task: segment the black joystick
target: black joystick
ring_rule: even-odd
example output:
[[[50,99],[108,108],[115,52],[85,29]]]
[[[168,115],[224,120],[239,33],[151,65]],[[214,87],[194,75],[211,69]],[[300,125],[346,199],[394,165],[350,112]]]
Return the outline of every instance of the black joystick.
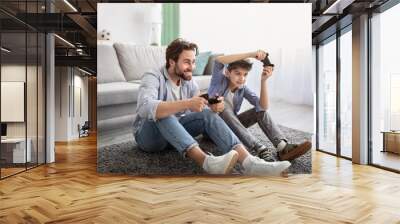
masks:
[[[206,93],[199,96],[207,100],[209,104],[216,104],[221,102],[222,101],[217,99],[219,98],[215,97],[209,98],[209,95]]]
[[[266,57],[261,61],[263,63],[263,67],[270,66],[274,67],[274,64],[271,63],[268,56],[270,54],[266,53]]]

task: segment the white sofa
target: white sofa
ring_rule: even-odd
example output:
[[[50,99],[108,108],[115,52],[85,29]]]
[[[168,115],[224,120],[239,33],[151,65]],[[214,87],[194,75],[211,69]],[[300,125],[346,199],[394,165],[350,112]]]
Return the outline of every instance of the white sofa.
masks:
[[[165,47],[145,46],[140,46],[129,43],[117,43],[99,42],[97,46],[97,107],[98,129],[100,135],[112,130],[130,129],[135,118],[137,97],[141,79],[144,72],[152,68],[165,65]],[[202,91],[206,91],[210,83],[213,61],[217,55],[211,55],[203,75],[193,77]]]

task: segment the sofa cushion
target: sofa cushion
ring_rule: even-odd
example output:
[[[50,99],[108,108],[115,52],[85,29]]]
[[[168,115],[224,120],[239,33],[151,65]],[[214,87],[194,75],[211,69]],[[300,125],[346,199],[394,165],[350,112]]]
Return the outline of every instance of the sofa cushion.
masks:
[[[112,44],[112,43],[103,42],[99,42],[97,45],[97,79],[98,83],[121,82],[126,81],[120,66],[118,60],[115,50]]]
[[[211,78],[211,76],[209,75],[204,75],[202,76],[193,76],[193,80],[197,83],[200,90],[203,91],[208,89],[210,84]]]
[[[196,56],[196,66],[194,72],[193,70],[193,74],[194,76],[203,75],[203,74],[208,63],[209,58],[211,54],[211,53],[209,50],[208,52],[204,52],[200,53]]]
[[[98,108],[97,111],[97,116],[98,120],[105,120],[128,115],[135,114],[137,105],[136,103],[128,103],[124,104],[114,105],[103,106]]]
[[[136,80],[141,79],[144,73],[152,69],[160,67],[165,64],[165,47],[147,46],[142,46],[126,43],[115,43],[114,47],[116,50],[120,65],[127,81]]]
[[[130,83],[140,84],[141,83],[141,79],[137,80],[132,80],[128,82]]]
[[[129,103],[133,103],[137,102],[138,92],[139,94],[139,88],[140,84],[125,82],[115,82],[111,83],[106,83],[98,84],[97,89],[98,87],[98,101],[97,105],[100,106],[114,105],[118,104]]]

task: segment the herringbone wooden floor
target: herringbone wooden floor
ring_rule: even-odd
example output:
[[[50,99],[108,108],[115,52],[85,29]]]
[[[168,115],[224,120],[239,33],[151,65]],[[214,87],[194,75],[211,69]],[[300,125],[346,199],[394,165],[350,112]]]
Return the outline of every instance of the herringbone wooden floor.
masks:
[[[351,165],[351,162],[318,152],[313,152],[313,175],[293,175],[288,178],[276,177],[143,177],[99,175],[96,172],[96,138],[90,137],[67,144],[57,144],[56,151],[57,163],[40,167],[7,179],[0,181],[0,223],[374,223],[400,223],[400,175],[368,166]]]

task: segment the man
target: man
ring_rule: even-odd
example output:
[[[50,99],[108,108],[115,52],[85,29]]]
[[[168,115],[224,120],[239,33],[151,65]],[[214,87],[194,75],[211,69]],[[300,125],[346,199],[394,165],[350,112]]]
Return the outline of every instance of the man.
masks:
[[[149,152],[155,152],[163,150],[170,144],[185,157],[191,158],[209,174],[229,174],[236,162],[241,162],[246,174],[253,175],[281,175],[290,165],[289,161],[277,162],[267,162],[249,154],[246,149],[225,123],[214,111],[220,109],[221,104],[215,105],[209,109],[206,100],[198,96],[199,92],[197,85],[192,79],[192,72],[195,67],[195,56],[197,52],[197,45],[181,39],[176,39],[166,48],[166,65],[156,70],[144,73],[139,91],[137,110],[137,117],[134,123],[134,135],[140,149]],[[224,154],[220,156],[207,155],[199,146],[194,137],[203,133],[207,134]]]
[[[245,85],[247,76],[253,65],[246,59],[251,57],[262,61],[267,55],[264,51],[259,50],[254,52],[221,56],[217,57],[214,65],[211,83],[208,91],[209,97],[217,96],[221,96],[225,103],[225,108],[221,111],[220,115],[235,134],[243,143],[249,149],[256,151],[258,156],[267,161],[276,161],[263,144],[251,134],[247,128],[256,123],[258,123],[262,130],[276,148],[279,160],[292,160],[306,153],[311,148],[311,144],[308,140],[299,145],[293,144],[289,144],[278,127],[271,118],[267,111],[269,105],[267,80],[272,76],[273,66],[265,66],[261,75],[260,98],[250,89]],[[242,103],[244,98],[255,107],[238,115]]]

